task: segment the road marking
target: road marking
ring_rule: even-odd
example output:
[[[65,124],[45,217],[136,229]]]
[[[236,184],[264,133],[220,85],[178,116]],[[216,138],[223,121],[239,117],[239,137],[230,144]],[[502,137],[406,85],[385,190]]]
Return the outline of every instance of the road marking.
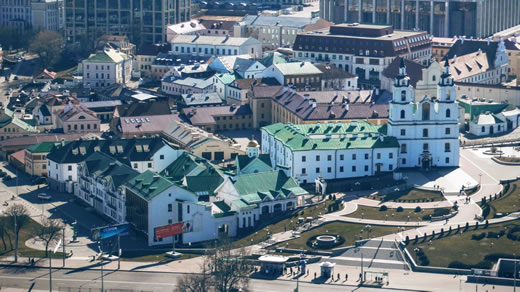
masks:
[[[379,247],[381,248],[375,247],[361,247],[361,246],[357,248],[362,249],[369,249],[384,250],[397,250],[397,248],[389,248]]]

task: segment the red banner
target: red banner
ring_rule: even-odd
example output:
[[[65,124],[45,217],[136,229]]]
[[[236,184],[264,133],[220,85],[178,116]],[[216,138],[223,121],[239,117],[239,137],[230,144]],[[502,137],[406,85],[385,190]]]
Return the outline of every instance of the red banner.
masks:
[[[184,222],[179,222],[181,223],[172,224],[164,226],[157,227],[154,229],[155,233],[155,238],[158,239],[167,237],[172,236],[183,233],[183,228]]]

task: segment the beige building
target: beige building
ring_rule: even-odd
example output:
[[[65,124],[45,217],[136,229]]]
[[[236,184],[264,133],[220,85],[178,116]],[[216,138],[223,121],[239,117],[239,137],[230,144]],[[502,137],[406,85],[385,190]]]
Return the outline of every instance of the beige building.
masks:
[[[64,133],[75,132],[100,132],[100,121],[97,117],[96,113],[90,110],[84,105],[75,106],[71,105],[67,105],[63,110],[57,113],[57,128],[62,128]]]
[[[231,104],[233,105],[208,107],[184,108],[183,113],[191,124],[201,128],[208,132],[213,132],[221,130],[233,130],[250,129],[253,127],[252,120],[252,113],[249,105],[239,105]]]
[[[31,134],[34,134],[39,132],[35,127],[30,125],[21,119],[15,116],[13,112],[6,108],[0,110],[0,141],[6,140],[14,137],[27,136]]]
[[[516,86],[493,85],[485,84],[463,83],[459,82],[455,84],[456,88],[457,99],[466,99],[482,101],[500,103],[505,103],[510,104],[516,106],[520,106],[520,86]]]
[[[515,37],[510,38],[504,41],[506,48],[506,52],[508,56],[509,60],[509,75],[511,76],[515,76],[517,79],[517,85],[520,85],[520,42],[519,44],[520,38]]]
[[[450,49],[457,40],[457,38],[432,37],[432,54],[435,59],[439,62],[445,57]]]
[[[24,157],[25,163],[25,172],[30,175],[35,176],[47,176],[48,172],[47,165],[48,167],[47,155],[57,146],[63,145],[67,142],[61,141],[63,142],[44,142],[37,144],[32,145],[25,149],[25,153]]]
[[[31,1],[32,23],[32,29],[40,30],[44,30],[61,31],[64,27],[65,18],[64,9],[64,0],[40,0],[38,1]]]

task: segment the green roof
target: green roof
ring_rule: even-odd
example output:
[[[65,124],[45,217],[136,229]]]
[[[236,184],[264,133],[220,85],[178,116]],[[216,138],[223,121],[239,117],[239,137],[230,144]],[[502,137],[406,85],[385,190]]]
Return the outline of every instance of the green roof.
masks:
[[[154,172],[148,170],[126,182],[125,186],[136,194],[149,201],[169,188],[174,185],[174,183],[162,176]]]
[[[287,63],[287,61],[285,57],[279,53],[276,53],[272,52],[267,56],[262,59],[261,62],[266,68],[274,64],[278,64]]]
[[[91,54],[88,58],[84,60],[84,62],[91,63],[118,63],[126,59],[129,59],[129,56],[123,53],[112,50],[108,51],[101,51],[97,53],[93,54]]]
[[[21,128],[25,131],[32,132],[37,132],[36,128],[27,122],[18,118],[18,117],[14,116],[14,112],[10,110],[7,108],[5,108],[3,113],[0,116],[0,128],[6,126],[11,123]]]
[[[501,112],[508,107],[508,104],[486,103],[477,102],[479,103],[473,103],[463,100],[458,100],[460,106],[464,107],[466,113],[470,115],[470,120],[478,119],[479,114],[484,114],[488,113],[493,114],[497,114]]]
[[[235,188],[243,200],[248,204],[255,204],[261,202],[266,196],[271,200],[277,199],[275,198],[281,195],[284,199],[288,194],[292,193],[296,195],[306,194],[307,192],[299,186],[295,179],[286,175],[283,171],[278,170],[268,172],[248,174],[238,176],[234,184]]]
[[[27,151],[33,153],[48,153],[52,151],[55,146],[60,146],[61,144],[61,142],[43,142],[41,143],[32,145],[26,148]],[[70,143],[70,141],[67,141],[66,144]]]
[[[231,207],[228,205],[223,201],[217,201],[213,202],[213,204],[214,205],[223,212],[227,212],[231,210]]]
[[[86,168],[90,176],[100,177],[112,182],[115,188],[119,187],[133,178],[140,174],[129,166],[123,163],[109,155],[102,152],[96,151],[86,158],[83,164]]]
[[[251,157],[247,155],[238,155],[236,158],[237,165],[239,169],[243,169],[253,161],[258,157]],[[257,159],[259,160],[266,164],[268,167],[272,167],[271,165],[271,161],[269,155],[270,154],[260,154]]]
[[[215,75],[220,81],[226,85],[228,85],[234,82],[237,78],[235,74],[225,73],[221,73]]]
[[[362,121],[347,123],[325,123],[305,124],[295,125],[278,123],[261,128],[272,135],[290,149],[294,151],[315,150],[359,149],[382,148],[399,148],[398,140],[394,137],[383,135],[386,131],[386,127],[376,125]]]

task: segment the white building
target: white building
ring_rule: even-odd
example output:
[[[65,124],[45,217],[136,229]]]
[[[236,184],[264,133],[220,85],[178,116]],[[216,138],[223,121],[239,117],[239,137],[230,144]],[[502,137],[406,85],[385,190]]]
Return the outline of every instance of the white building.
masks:
[[[480,114],[473,119],[469,121],[469,132],[476,136],[485,136],[503,133],[516,129],[520,123],[520,109],[513,109],[515,110],[504,111],[497,114],[493,113],[489,113]]]
[[[459,143],[458,106],[453,78],[447,65],[439,79],[436,96],[430,96],[416,97],[414,88],[410,84],[403,60],[400,66],[400,72],[395,81],[392,100],[390,103],[388,129],[388,135],[397,138],[399,142],[399,167],[419,167],[427,169],[438,166],[459,166]]]
[[[263,64],[248,55],[239,55],[237,56],[220,56],[213,60],[209,66],[211,70],[222,73],[234,73],[238,74],[242,78],[256,78],[260,77],[262,73],[266,68]]]
[[[123,187],[124,183],[138,175],[139,173],[123,163],[109,155],[102,152],[95,152],[78,165],[78,181],[74,194],[83,201],[94,208],[97,212],[106,216],[117,223],[122,223],[126,222],[126,200]]]
[[[246,54],[253,58],[258,59],[262,57],[262,43],[254,38],[238,38],[226,36],[211,36],[189,35],[177,35],[171,40],[172,46],[172,50],[175,54],[199,56],[213,56],[242,55]]]
[[[132,70],[132,59],[130,56],[112,49],[105,49],[104,51],[93,54],[82,62],[83,84],[84,88],[95,88],[108,86],[115,83],[120,84],[125,84],[130,81]]]
[[[18,30],[22,31],[30,26],[32,20],[31,7],[31,0],[0,0],[0,26],[13,27]]]
[[[64,27],[65,16],[64,11],[64,0],[41,0],[39,1],[31,1],[32,17],[32,28],[35,29],[44,30],[61,31]]]
[[[165,76],[161,81],[161,88],[162,92],[171,95],[193,94],[200,93],[209,93],[215,91],[212,78],[204,79],[193,78],[189,77],[182,79],[177,78],[173,75]]]

